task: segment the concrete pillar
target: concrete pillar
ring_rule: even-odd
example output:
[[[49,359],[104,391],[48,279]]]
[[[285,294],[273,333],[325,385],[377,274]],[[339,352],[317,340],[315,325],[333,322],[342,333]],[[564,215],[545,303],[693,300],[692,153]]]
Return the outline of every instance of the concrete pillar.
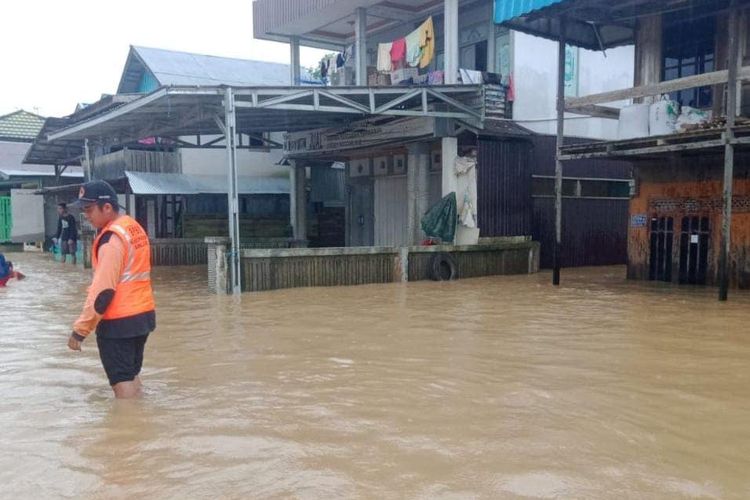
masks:
[[[366,9],[361,7],[355,9],[355,51],[356,73],[356,86],[367,86],[367,47],[366,24]]]
[[[457,137],[444,137],[442,140],[442,150],[441,154],[442,170],[442,185],[441,196],[445,196],[452,192],[457,192],[457,177],[455,171],[455,161],[458,155]]]
[[[228,183],[228,230],[231,241],[230,264],[229,266],[232,294],[241,294],[240,238],[238,176],[236,146],[237,137],[235,108],[233,91],[230,87],[225,90],[224,106],[225,110],[224,134],[226,143]]]
[[[496,46],[495,28],[494,17],[494,2],[488,2],[489,8],[489,21],[487,45],[487,71],[493,73],[497,71],[495,64],[497,47]]]
[[[205,237],[204,240],[207,246],[208,268],[208,286],[211,291],[217,294],[227,294],[230,288],[230,284],[227,257],[230,239],[226,237]]]
[[[400,247],[397,251],[394,261],[394,270],[395,282],[408,282],[408,269],[409,247]]]
[[[428,209],[429,195],[429,157],[430,151],[429,144],[424,142],[409,144],[408,149],[407,176],[408,210],[408,232],[410,245],[418,245],[424,238],[424,234],[421,229],[421,219]]]
[[[290,219],[293,231],[293,238],[296,240],[307,240],[306,229],[307,224],[306,211],[306,169],[304,165],[299,162],[296,162],[290,169]]]
[[[300,78],[300,48],[299,39],[296,37],[290,37],[290,86],[297,86],[301,85]]]
[[[456,84],[458,71],[459,57],[459,40],[458,17],[458,0],[444,0],[444,58],[445,84]]]

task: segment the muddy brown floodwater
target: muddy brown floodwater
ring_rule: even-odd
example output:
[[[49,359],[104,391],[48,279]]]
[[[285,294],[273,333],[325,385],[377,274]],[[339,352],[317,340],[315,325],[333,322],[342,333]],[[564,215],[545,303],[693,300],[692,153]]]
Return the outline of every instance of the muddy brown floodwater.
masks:
[[[91,339],[80,354],[66,350],[66,336],[79,309],[88,279],[87,274],[34,255],[9,254],[30,277],[0,291],[0,498],[551,498],[750,498],[750,294],[735,292],[728,303],[717,303],[715,290],[624,281],[622,267],[564,271],[562,288],[549,286],[549,274],[486,278],[446,283],[425,282],[338,288],[297,289],[244,295],[238,299],[207,294],[204,268],[158,268],[154,274],[159,326],[147,345],[144,371],[145,399],[135,402],[114,402]]]

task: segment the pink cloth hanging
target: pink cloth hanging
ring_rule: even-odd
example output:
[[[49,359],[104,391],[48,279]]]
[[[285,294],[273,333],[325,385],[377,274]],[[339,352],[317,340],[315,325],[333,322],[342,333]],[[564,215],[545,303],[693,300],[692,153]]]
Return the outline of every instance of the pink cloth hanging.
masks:
[[[392,45],[390,55],[391,53],[392,69],[398,69],[404,67],[405,63],[406,49],[406,42],[405,38],[401,38],[394,41]]]

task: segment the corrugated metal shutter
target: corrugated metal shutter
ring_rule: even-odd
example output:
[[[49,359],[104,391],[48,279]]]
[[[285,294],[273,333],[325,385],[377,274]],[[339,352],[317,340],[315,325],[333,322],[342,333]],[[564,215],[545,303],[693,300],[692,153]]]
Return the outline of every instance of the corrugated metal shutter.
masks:
[[[375,209],[375,246],[404,246],[409,244],[408,232],[407,181],[405,177],[384,177],[376,178],[374,183],[375,189],[374,203]]]
[[[488,237],[507,236],[521,236],[531,234],[531,144],[527,141],[505,140],[501,141],[489,140],[480,140],[478,151],[477,182],[478,209],[478,222],[482,236]]]
[[[562,210],[562,244],[561,267],[568,267],[625,264],[627,257],[627,232],[629,201],[617,199],[580,199],[564,198]],[[540,268],[551,268],[555,236],[554,217],[554,198],[534,198],[532,239],[541,243]]]

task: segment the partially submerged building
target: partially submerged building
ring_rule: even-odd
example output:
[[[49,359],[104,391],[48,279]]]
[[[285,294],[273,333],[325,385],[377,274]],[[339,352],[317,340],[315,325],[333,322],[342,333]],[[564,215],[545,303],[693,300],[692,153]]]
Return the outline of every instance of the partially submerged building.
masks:
[[[747,124],[747,87],[750,71],[745,65],[748,57],[748,2],[743,0],[699,0],[626,2],[622,1],[536,0],[522,4],[498,0],[497,21],[511,28],[599,51],[626,44],[635,44],[635,87],[568,98],[559,92],[560,108],[581,114],[610,116],[623,122],[633,120],[643,105],[644,127],[629,138],[595,143],[559,146],[558,186],[570,161],[584,159],[619,159],[631,162],[635,170],[634,196],[630,203],[630,221],[628,231],[628,277],[677,283],[719,285],[719,299],[726,299],[728,287],[750,288],[750,220],[748,213],[750,186],[746,181],[750,168],[746,147],[750,140]],[[604,105],[632,98],[635,108],[626,112]],[[557,189],[558,214],[567,210]],[[561,53],[557,64],[565,65]]]
[[[155,136],[146,131],[128,137],[94,135],[81,139],[48,140],[48,136],[57,131],[108,113],[115,113],[125,105],[159,88],[182,86],[201,87],[285,84],[288,80],[289,65],[229,58],[134,46],[129,50],[116,95],[105,95],[96,103],[78,107],[72,115],[64,118],[50,118],[28,154],[27,161],[45,163],[62,169],[69,165],[83,165],[91,178],[105,179],[115,187],[127,212],[139,221],[158,247],[174,247],[173,256],[162,262],[159,252],[154,255],[157,264],[206,263],[206,248],[202,238],[208,235],[228,235],[227,216],[226,148],[223,135],[179,133],[174,129]],[[256,132],[238,135],[237,151],[239,214],[246,246],[293,246],[289,222],[289,175],[287,166],[281,165],[282,153],[274,146],[282,140],[281,133]],[[75,196],[75,188],[45,189],[47,199],[69,199]],[[300,82],[306,85],[315,83],[304,70]],[[185,120],[196,120],[197,116],[190,116]]]
[[[320,129],[288,134],[285,155],[316,175],[334,159],[348,164],[346,180],[347,195],[344,239],[349,246],[418,244],[425,238],[417,222],[426,209],[456,187],[447,174],[452,168],[452,157],[477,152],[476,187],[469,190],[480,237],[532,236],[541,243],[541,266],[551,267],[554,220],[553,185],[555,157],[555,73],[545,63],[555,60],[556,48],[553,42],[497,25],[493,18],[494,3],[489,0],[434,2],[404,0],[387,2],[376,0],[362,2],[301,0],[285,3],[263,0],[254,2],[254,37],[289,43],[294,57],[299,44],[354,54],[353,64],[342,67],[343,78],[331,78],[333,86],[349,83],[381,89],[398,84],[399,71],[382,71],[381,47],[408,36],[428,19],[434,28],[434,57],[412,74],[412,85],[424,85],[436,80],[432,76],[458,75],[462,84],[478,73],[486,92],[490,89],[498,106],[486,115],[483,129],[464,125],[456,134],[440,118],[415,119],[392,134],[374,120],[358,123],[353,132],[351,127]],[[563,266],[625,263],[630,166],[624,162],[581,160],[566,173],[566,200],[571,208],[571,224],[566,225]],[[607,59],[597,52],[570,47],[567,51],[566,95],[613,89],[633,82],[633,47],[610,51]],[[566,135],[574,142],[615,138],[617,127],[604,118],[579,116],[571,118]],[[425,154],[428,172],[420,188],[420,174],[408,177],[419,157],[414,154]],[[457,45],[455,60],[451,61],[446,46]],[[410,192],[423,200],[419,206],[410,205]],[[463,186],[456,192],[460,206],[467,193]],[[456,139],[456,152],[447,148]]]
[[[44,241],[46,236],[54,233],[57,223],[56,203],[52,201],[46,202],[33,194],[39,189],[78,183],[83,176],[80,169],[73,168],[65,171],[57,170],[49,166],[35,163],[25,163],[24,159],[34,140],[42,128],[46,118],[23,110],[0,116],[0,242],[29,243],[38,243]]]
[[[448,276],[468,277],[511,272],[533,272],[538,267],[538,243],[529,241],[535,217],[549,218],[549,177],[552,164],[549,145],[534,147],[548,119],[527,114],[524,126],[510,120],[516,111],[513,96],[523,83],[514,80],[511,45],[499,51],[507,56],[498,58],[497,44],[509,33],[498,32],[491,16],[492,2],[447,0],[443,2],[358,2],[356,7],[344,1],[282,3],[260,0],[254,3],[255,37],[289,41],[292,62],[285,86],[165,84],[137,99],[49,134],[50,142],[78,140],[115,145],[131,144],[144,136],[173,140],[175,148],[224,147],[227,174],[230,250],[221,239],[209,239],[209,277],[221,290],[228,279],[234,292],[316,284],[344,284],[423,279],[449,270]],[[343,241],[349,248],[289,250],[243,250],[238,153],[244,137],[256,137],[285,132],[280,143],[281,164],[290,166],[290,214],[294,240],[310,241],[314,228],[332,241]],[[420,220],[432,203],[455,192],[462,217],[456,241],[469,246],[424,247]],[[570,182],[569,196],[585,201],[603,198],[626,204],[621,187],[627,185],[628,168],[615,163],[605,179],[599,176],[590,161]],[[335,62],[329,58],[325,69],[342,64],[331,86],[300,87],[299,44],[341,50]],[[382,44],[401,45],[401,38],[414,40],[415,33],[420,36],[419,69],[398,67],[390,73],[374,70]],[[515,237],[487,245],[473,245],[481,237]],[[542,149],[548,157],[537,171],[531,165]],[[593,122],[579,127],[583,136],[589,131],[605,132]],[[625,233],[623,227],[607,226],[606,221],[595,230]],[[591,205],[583,213],[607,213],[608,207]],[[623,247],[624,238],[610,238],[604,244]],[[132,85],[143,86],[143,77],[128,78]],[[619,253],[604,247],[603,255],[611,258]],[[546,206],[536,212],[535,197]],[[575,237],[592,239],[585,229]],[[605,188],[591,191],[595,180]],[[624,227],[624,209],[617,213]],[[210,142],[197,139],[215,135]],[[606,88],[610,81],[596,83]]]

